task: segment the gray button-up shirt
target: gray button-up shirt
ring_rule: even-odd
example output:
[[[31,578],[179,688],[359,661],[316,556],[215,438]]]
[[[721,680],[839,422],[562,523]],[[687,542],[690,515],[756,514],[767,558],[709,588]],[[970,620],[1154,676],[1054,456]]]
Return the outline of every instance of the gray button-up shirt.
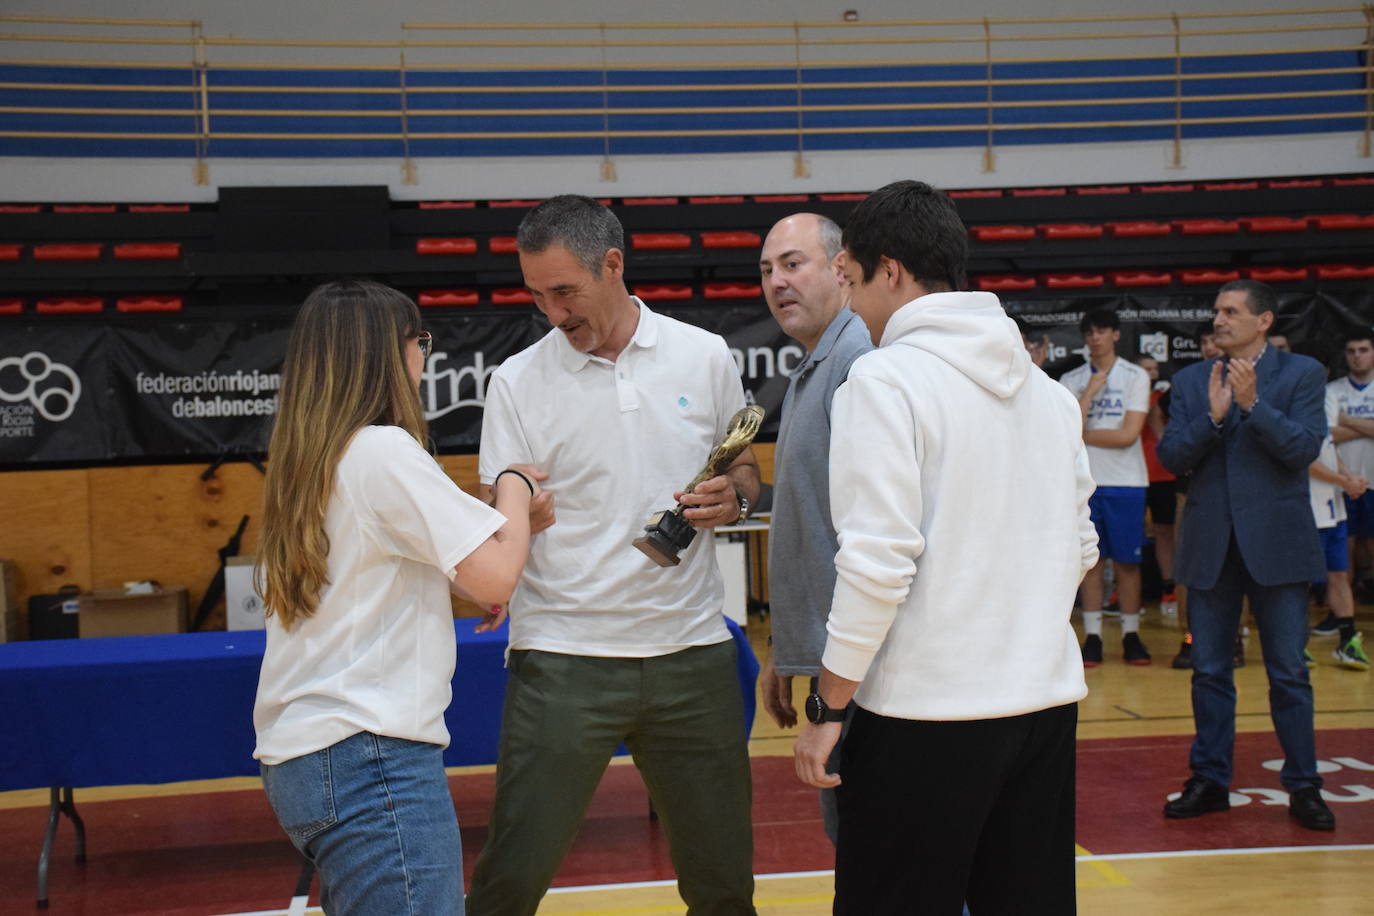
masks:
[[[829,494],[829,455],[832,398],[857,357],[873,349],[868,329],[857,315],[845,307],[834,318],[804,362],[794,370],[783,403],[781,420],[774,455],[774,492],[769,544],[769,597],[775,666],[779,676],[818,675],[826,639],[826,623],[836,578],[834,558],[839,548],[831,517]]]

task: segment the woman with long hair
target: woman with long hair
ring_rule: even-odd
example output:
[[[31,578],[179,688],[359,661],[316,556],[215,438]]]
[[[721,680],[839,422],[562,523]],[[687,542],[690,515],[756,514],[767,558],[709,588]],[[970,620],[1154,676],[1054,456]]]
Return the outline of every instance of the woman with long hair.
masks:
[[[357,280],[326,283],[307,296],[289,337],[276,423],[271,437],[258,568],[267,613],[267,641],[254,714],[259,759],[268,799],[295,847],[319,869],[322,907],[328,914],[461,914],[463,896],[459,830],[441,756],[450,739],[444,721],[457,652],[449,590],[489,607],[505,604],[528,556],[530,502],[538,490],[534,468],[508,468],[494,483],[494,509],[458,489],[424,447],[428,433],[417,389],[430,342],[412,300],[379,283]]]

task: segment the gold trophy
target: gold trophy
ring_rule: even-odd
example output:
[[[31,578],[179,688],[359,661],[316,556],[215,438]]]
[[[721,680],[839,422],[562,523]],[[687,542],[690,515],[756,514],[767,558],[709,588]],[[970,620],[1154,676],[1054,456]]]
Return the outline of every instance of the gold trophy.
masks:
[[[645,534],[633,541],[633,545],[657,564],[664,567],[677,566],[680,562],[679,552],[691,544],[697,532],[690,522],[683,517],[684,506],[680,503],[673,508],[655,513],[644,528]],[[691,493],[702,482],[720,475],[749,446],[759,429],[765,414],[763,407],[750,405],[737,412],[730,421],[724,438],[711,453],[704,468],[688,483],[682,492]]]

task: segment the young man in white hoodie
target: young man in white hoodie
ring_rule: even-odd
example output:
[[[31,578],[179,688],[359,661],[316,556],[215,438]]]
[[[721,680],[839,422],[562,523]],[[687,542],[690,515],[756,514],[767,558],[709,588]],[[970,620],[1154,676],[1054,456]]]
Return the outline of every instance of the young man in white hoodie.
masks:
[[[958,913],[965,899],[974,913],[1060,914],[1074,912],[1074,737],[1078,702],[1087,692],[1070,614],[1075,590],[1099,556],[1087,502],[1094,488],[1081,432],[1082,414],[1072,394],[1033,365],[1015,325],[992,294],[963,291],[967,233],[948,197],[923,183],[902,180],[879,190],[857,206],[843,234],[852,309],[864,320],[878,349],[857,359],[832,405],[831,506],[838,535],[837,576],[818,691],[807,700],[808,720],[795,749],[797,774],[811,786],[836,786],[839,812],[835,907],[836,914]],[[857,704],[836,774],[825,763],[840,734],[839,713],[852,698]]]

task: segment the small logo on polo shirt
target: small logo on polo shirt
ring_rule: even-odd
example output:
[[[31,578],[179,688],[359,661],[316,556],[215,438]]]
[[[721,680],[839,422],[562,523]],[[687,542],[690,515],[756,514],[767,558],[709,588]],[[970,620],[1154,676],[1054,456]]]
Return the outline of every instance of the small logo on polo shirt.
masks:
[[[680,396],[677,401],[679,408],[684,409],[688,407],[690,403],[686,396]]]

